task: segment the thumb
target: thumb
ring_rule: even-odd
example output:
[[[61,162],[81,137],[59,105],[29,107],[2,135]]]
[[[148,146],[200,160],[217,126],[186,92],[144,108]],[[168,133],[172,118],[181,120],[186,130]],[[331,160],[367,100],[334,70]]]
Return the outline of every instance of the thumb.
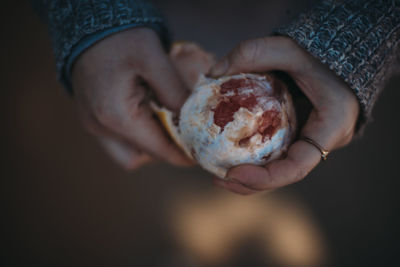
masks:
[[[271,70],[281,70],[289,72],[295,71],[295,66],[291,63],[300,56],[295,52],[299,49],[294,49],[293,44],[288,37],[266,37],[242,42],[227,55],[214,65],[209,73],[213,77],[219,77],[219,76],[235,74],[243,72],[263,72]]]

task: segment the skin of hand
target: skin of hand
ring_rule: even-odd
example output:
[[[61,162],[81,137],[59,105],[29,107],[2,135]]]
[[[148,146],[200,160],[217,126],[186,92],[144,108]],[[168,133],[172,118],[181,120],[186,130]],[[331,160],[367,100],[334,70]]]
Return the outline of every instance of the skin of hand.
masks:
[[[172,62],[187,86],[192,92],[201,75],[204,75],[209,72],[211,68],[216,62],[214,55],[206,51],[201,47],[195,43],[183,41],[179,42],[176,42],[172,45],[171,50],[169,55]]]
[[[324,148],[330,151],[346,145],[351,141],[354,133],[360,109],[357,99],[348,86],[328,68],[289,38],[280,36],[262,38],[243,42],[217,63],[210,71],[210,75],[215,77],[240,73],[275,71],[283,71],[290,75],[301,90],[312,104],[312,110],[305,124],[300,130],[300,136],[306,136],[314,140]],[[273,161],[264,166],[246,165],[237,166],[230,169],[225,180],[215,178],[214,183],[236,193],[243,194],[249,194],[281,187],[301,180],[321,161],[321,153],[317,148],[303,140],[298,139],[288,149],[287,156],[283,159]]]
[[[137,168],[153,159],[160,159],[175,165],[187,166],[192,164],[175,145],[169,138],[160,124],[154,116],[148,104],[149,93],[154,94],[159,102],[166,107],[172,110],[178,111],[188,96],[189,92],[162,46],[157,34],[150,28],[135,28],[111,35],[97,43],[84,52],[76,61],[72,70],[72,83],[79,114],[86,129],[97,137],[112,157],[125,168],[130,170]]]

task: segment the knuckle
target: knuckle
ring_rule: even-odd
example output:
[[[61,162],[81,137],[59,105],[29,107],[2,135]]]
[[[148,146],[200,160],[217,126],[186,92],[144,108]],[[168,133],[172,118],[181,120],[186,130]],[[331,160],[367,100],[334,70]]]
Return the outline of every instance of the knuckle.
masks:
[[[297,182],[301,180],[305,177],[307,176],[308,172],[301,168],[299,168],[296,172],[294,179],[294,182]]]
[[[353,138],[353,134],[349,134],[351,135],[346,136],[344,141],[344,145],[348,145],[350,142],[351,144],[351,142]]]
[[[354,106],[347,108],[345,108],[346,111],[344,115],[343,113],[343,117],[341,125],[341,130],[339,135],[341,140],[341,142],[340,146],[344,146],[349,144],[353,139],[354,136],[356,132],[357,121],[358,117],[358,110],[354,108]],[[356,103],[356,108],[358,108],[358,103]]]
[[[146,109],[145,108],[144,98],[140,97],[136,97],[131,99],[129,104],[127,108],[130,115],[130,118],[135,119],[140,117],[144,114]]]
[[[294,173],[293,182],[297,182],[301,180],[308,175],[309,171],[303,166],[301,164],[294,160],[292,160],[294,171]]]
[[[313,72],[316,66],[315,65],[316,60],[314,60],[310,54],[305,50],[297,44],[294,40],[289,37],[280,37],[279,41],[276,45],[276,49],[284,52],[289,54],[291,59],[292,59],[290,64],[288,63],[286,67],[290,71],[296,74],[304,74]]]
[[[247,41],[243,41],[238,45],[235,55],[236,53],[236,59],[242,63],[253,63],[256,58],[257,53],[259,45],[258,41],[252,40],[245,40]]]
[[[118,122],[118,117],[117,112],[115,112],[114,108],[108,107],[108,105],[100,105],[96,107],[95,107],[93,111],[93,116],[98,123],[104,126],[111,127],[115,126]]]
[[[348,129],[343,135],[342,141],[340,145],[341,146],[345,146],[349,144],[353,139],[355,130],[354,127],[349,127],[346,129]]]
[[[265,174],[259,188],[256,188],[263,191],[268,190],[270,190],[278,187],[280,186],[275,186],[279,184],[282,177],[276,176],[278,175],[273,175],[273,171],[271,170],[269,165],[268,164],[265,168],[266,173]]]
[[[290,168],[293,169],[293,173],[292,176],[293,182],[297,182],[301,180],[305,177],[307,176],[307,174],[312,170],[308,170],[298,162],[295,158],[288,156],[287,159],[291,164]],[[289,178],[290,180],[290,177]]]

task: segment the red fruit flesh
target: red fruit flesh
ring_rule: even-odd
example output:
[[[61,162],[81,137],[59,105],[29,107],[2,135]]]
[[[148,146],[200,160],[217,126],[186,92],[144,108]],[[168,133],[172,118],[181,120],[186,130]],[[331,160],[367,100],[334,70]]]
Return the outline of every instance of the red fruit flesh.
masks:
[[[251,110],[258,104],[257,97],[253,94],[240,94],[244,89],[248,89],[255,86],[251,80],[245,79],[231,79],[221,85],[220,94],[224,95],[223,99],[217,106],[214,110],[214,123],[220,127],[221,127],[221,132],[223,132],[225,125],[234,120],[234,114],[242,107]]]
[[[224,131],[224,127],[230,122],[234,120],[234,114],[242,107],[252,111],[254,107],[258,104],[258,99],[261,97],[269,97],[269,94],[267,90],[254,90],[259,88],[261,84],[249,79],[244,78],[242,79],[231,79],[220,85],[221,100],[213,111],[214,111],[214,123],[221,128],[220,134]],[[239,143],[240,146],[246,146],[249,142],[250,138],[258,132],[263,138],[263,142],[267,138],[271,138],[281,126],[281,115],[279,110],[272,109],[264,112],[258,123],[259,125],[257,132],[240,140]],[[249,89],[253,91],[249,94]]]

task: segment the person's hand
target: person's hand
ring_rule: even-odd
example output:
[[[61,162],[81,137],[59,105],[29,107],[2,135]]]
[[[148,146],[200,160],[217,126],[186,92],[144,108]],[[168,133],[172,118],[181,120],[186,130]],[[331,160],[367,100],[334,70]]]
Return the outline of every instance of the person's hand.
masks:
[[[148,105],[149,92],[154,93],[158,101],[169,109],[178,111],[186,99],[188,92],[164,50],[157,35],[153,30],[146,28],[135,28],[112,35],[92,46],[79,57],[72,70],[72,84],[80,115],[84,125],[91,133],[97,136],[114,159],[127,169],[134,169],[156,157],[176,165],[187,165],[191,163],[168,137],[159,123],[154,117]]]
[[[314,58],[288,37],[267,37],[243,42],[213,67],[210,73],[213,76],[229,75],[238,73],[259,72],[278,70],[283,71],[290,75],[312,104],[313,108],[305,125],[300,131],[300,136],[305,136],[311,138],[327,150],[331,151],[349,143],[352,139],[359,113],[359,105],[355,96],[343,81],[324,65]],[[248,194],[280,187],[296,182],[304,178],[321,160],[321,153],[316,147],[301,139],[294,142],[288,149],[287,155],[284,159],[272,161],[265,166],[241,165],[230,169],[225,180],[215,179],[215,183],[234,192],[242,194]]]
[[[198,82],[201,75],[204,75],[209,72],[211,68],[216,62],[213,54],[206,51],[201,47],[195,43],[184,41],[176,42],[172,45],[169,55],[170,55],[170,59],[185,83],[190,90],[193,91],[196,84]]]

